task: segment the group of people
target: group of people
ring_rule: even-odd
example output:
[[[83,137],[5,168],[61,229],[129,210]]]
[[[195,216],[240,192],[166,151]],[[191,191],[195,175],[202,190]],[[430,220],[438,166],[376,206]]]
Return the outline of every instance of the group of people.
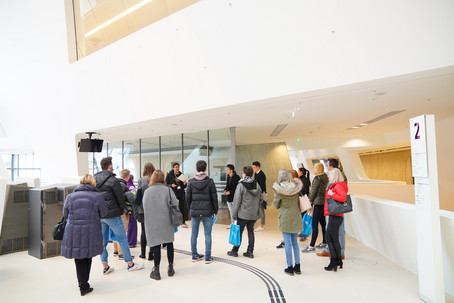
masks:
[[[82,296],[94,290],[88,282],[93,257],[100,254],[103,267],[103,274],[107,275],[115,269],[108,264],[108,253],[106,248],[109,241],[109,228],[118,243],[119,248],[115,249],[127,264],[127,272],[144,269],[144,265],[133,261],[125,227],[127,225],[126,214],[130,213],[129,219],[136,218],[142,226],[140,258],[146,259],[146,247],[149,247],[148,260],[154,260],[154,265],[149,277],[160,281],[161,246],[166,248],[168,261],[167,274],[170,278],[175,274],[174,263],[174,238],[175,228],[170,215],[172,208],[177,209],[182,213],[183,219],[180,226],[187,229],[186,222],[191,215],[191,253],[193,262],[204,260],[206,264],[213,262],[211,254],[212,238],[211,233],[218,209],[218,201],[215,183],[206,173],[207,163],[202,160],[196,162],[196,175],[188,181],[180,177],[179,164],[174,164],[172,170],[166,175],[160,170],[156,170],[152,163],[145,163],[143,171],[143,175],[138,181],[137,190],[126,181],[126,174],[122,174],[122,178],[118,180],[113,172],[111,156],[101,159],[101,171],[93,176],[86,174],[81,180],[74,192],[67,197],[62,211],[67,223],[62,243],[62,255],[75,260],[77,276],[80,292]],[[297,238],[302,229],[302,223],[298,200],[301,194],[310,194],[310,199],[313,204],[314,221],[322,224],[323,243],[328,243],[329,251],[325,253],[331,256],[331,261],[325,270],[336,270],[339,265],[342,269],[340,235],[339,228],[342,223],[342,216],[329,215],[326,202],[320,204],[319,185],[324,177],[319,177],[319,182],[314,179],[311,192],[305,180],[293,176],[289,170],[280,170],[277,182],[273,184],[275,195],[272,204],[279,212],[279,228],[283,235],[287,262],[286,274],[301,274],[300,257]],[[238,224],[240,228],[240,240],[245,227],[248,231],[248,245],[244,257],[254,258],[254,223],[261,218],[260,226],[255,231],[264,230],[266,208],[270,205],[266,194],[266,176],[260,168],[260,163],[256,160],[252,165],[243,167],[241,179],[236,173],[233,165],[227,165],[227,182],[224,192],[226,197],[232,223]],[[325,187],[324,201],[330,196],[341,202],[346,200],[347,187],[339,170],[336,168],[329,172],[329,183]],[[205,254],[199,254],[197,247],[200,222],[203,222],[205,239]],[[238,258],[239,244],[226,253],[230,256]],[[324,216],[329,216],[325,239]],[[309,177],[303,169],[298,175]],[[315,241],[317,233],[313,234],[311,243]],[[318,166],[316,164],[316,178],[322,175],[317,172]]]

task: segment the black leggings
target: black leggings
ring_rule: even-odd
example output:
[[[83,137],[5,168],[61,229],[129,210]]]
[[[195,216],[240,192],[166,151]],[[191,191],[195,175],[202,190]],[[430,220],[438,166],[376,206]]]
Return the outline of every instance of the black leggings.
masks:
[[[154,258],[154,264],[155,266],[159,266],[160,265],[161,257],[161,245],[159,245],[151,247],[152,252],[153,250]],[[169,264],[173,264],[174,258],[174,249],[173,242],[169,242],[171,243],[165,243],[164,245],[166,246],[167,252],[167,256]]]
[[[324,214],[324,205],[314,205],[313,209],[312,228],[312,233],[310,245],[312,247],[316,246],[315,245],[316,240],[318,236],[318,223],[320,222],[322,233],[323,239],[322,243],[326,243],[325,235],[326,221]]]
[[[331,256],[331,261],[335,261],[336,262],[341,260],[341,248],[339,240],[339,229],[343,222],[343,217],[339,216],[332,216],[330,215],[328,224],[327,229],[327,236],[328,246],[330,250]]]
[[[75,263],[78,282],[79,287],[81,292],[83,292],[90,288],[90,284],[88,282],[90,274],[91,266],[92,262],[92,258],[86,258],[82,259],[74,259]]]

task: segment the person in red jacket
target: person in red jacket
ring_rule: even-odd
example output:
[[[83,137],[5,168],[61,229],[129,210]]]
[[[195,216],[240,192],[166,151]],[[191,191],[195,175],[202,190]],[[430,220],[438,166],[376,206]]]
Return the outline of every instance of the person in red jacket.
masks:
[[[325,216],[329,216],[329,220],[326,231],[326,237],[331,254],[330,264],[323,269],[330,271],[332,270],[337,271],[337,265],[341,268],[343,267],[341,256],[341,248],[339,240],[339,228],[343,221],[343,214],[329,214],[327,200],[330,196],[336,201],[341,202],[345,202],[347,198],[348,187],[340,170],[336,168],[329,172],[329,185],[325,197],[324,212]]]

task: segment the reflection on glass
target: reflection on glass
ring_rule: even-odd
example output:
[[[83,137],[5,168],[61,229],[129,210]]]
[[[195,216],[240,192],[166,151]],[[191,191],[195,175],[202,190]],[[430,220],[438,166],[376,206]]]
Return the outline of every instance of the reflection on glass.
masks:
[[[160,138],[157,137],[153,138],[146,138],[141,140],[141,166],[140,171],[138,175],[142,176],[143,172],[143,168],[146,163],[150,162],[154,165],[156,169],[160,169],[159,160],[159,139]],[[139,180],[136,176],[135,181]]]
[[[92,175],[96,174],[97,172],[101,171],[101,168],[100,163],[101,159],[107,156],[107,145],[108,144],[104,143],[102,152],[98,153],[87,153],[89,166],[89,173]]]
[[[119,142],[114,142],[110,143],[110,141],[107,145],[107,148],[108,156],[112,157],[112,166],[114,173],[118,176],[116,177],[120,177],[120,172],[122,169],[122,143],[121,141]]]
[[[225,169],[227,164],[234,164],[231,155],[232,142],[231,141],[230,128],[224,128],[226,129],[210,130],[209,133],[209,142],[210,160],[209,164],[210,176],[214,181],[217,189],[218,195],[219,207],[227,208],[226,201],[225,197],[222,194],[226,184],[226,180]]]
[[[171,170],[173,169],[173,163],[179,163],[181,167],[182,158],[181,149],[182,140],[181,138],[181,134],[176,135],[164,136],[161,137],[161,166],[163,171],[165,175]]]
[[[183,135],[184,155],[184,159],[183,164],[182,171],[186,174],[191,178],[194,177],[197,172],[196,169],[196,162],[199,160],[204,160],[208,162],[207,153],[207,131],[200,132],[190,133]]]
[[[141,169],[140,166],[140,155],[139,150],[140,152],[140,145],[139,147],[140,141],[138,140],[131,140],[127,141],[124,141],[124,167],[122,168],[129,169],[131,173],[134,177],[134,181],[137,182],[140,174]]]

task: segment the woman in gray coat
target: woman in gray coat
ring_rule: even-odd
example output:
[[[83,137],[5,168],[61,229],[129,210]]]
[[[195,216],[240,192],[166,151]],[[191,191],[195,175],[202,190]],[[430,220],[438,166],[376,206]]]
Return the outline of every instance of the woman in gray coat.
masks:
[[[156,170],[151,177],[150,187],[145,191],[143,199],[144,213],[144,221],[147,241],[154,254],[154,266],[149,278],[157,280],[161,280],[159,269],[161,257],[161,244],[165,244],[167,248],[167,256],[169,264],[168,269],[168,277],[173,276],[175,273],[173,266],[174,254],[173,240],[174,242],[174,228],[171,223],[170,216],[170,208],[174,207],[178,209],[179,201],[172,190],[165,185],[164,173],[160,170]]]
[[[100,218],[108,214],[108,209],[103,196],[96,187],[96,182],[93,176],[85,174],[73,193],[69,194],[65,201],[63,209],[63,215],[67,221],[61,247],[61,255],[70,259],[74,258],[75,262],[79,288],[82,296],[94,290],[88,283],[92,261],[92,257],[103,253],[102,236],[102,232]]]

